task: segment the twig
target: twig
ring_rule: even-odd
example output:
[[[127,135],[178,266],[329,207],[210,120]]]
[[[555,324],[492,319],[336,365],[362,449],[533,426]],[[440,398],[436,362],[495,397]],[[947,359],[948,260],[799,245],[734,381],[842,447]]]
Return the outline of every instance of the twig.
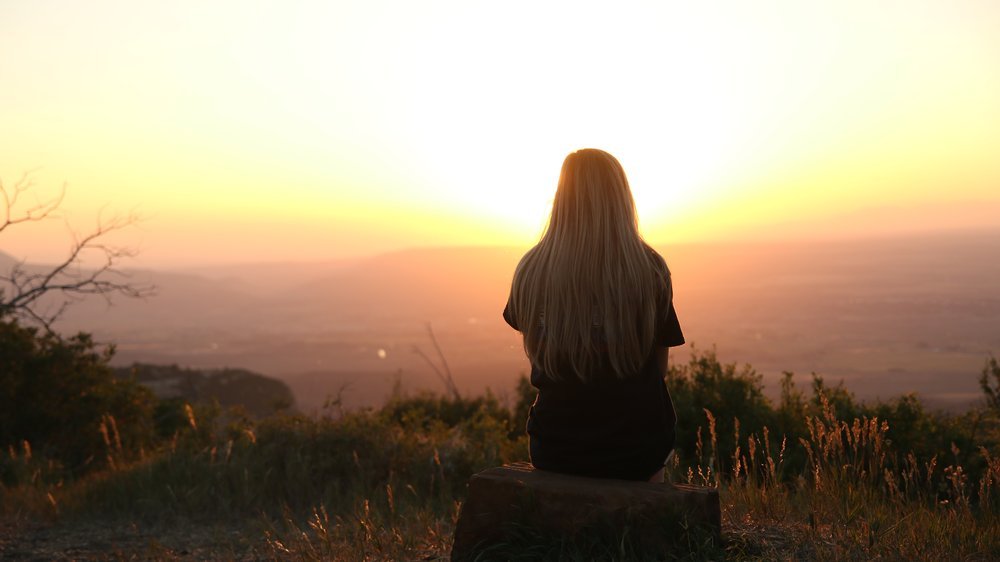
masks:
[[[0,275],[0,316],[8,314],[19,316],[40,325],[50,332],[52,324],[59,319],[71,304],[87,295],[100,295],[110,304],[112,295],[117,293],[132,298],[144,298],[155,294],[155,286],[130,282],[128,274],[118,268],[120,261],[137,255],[133,249],[105,244],[102,240],[111,233],[135,225],[140,219],[135,213],[104,219],[100,214],[95,229],[82,237],[73,232],[73,243],[67,256],[57,264],[41,271],[31,272],[23,260],[15,264],[6,275]],[[64,185],[57,196],[18,212],[13,211],[21,195],[34,186],[29,173],[23,175],[9,191],[0,181],[0,204],[4,205],[0,219],[0,233],[12,225],[52,218],[64,199],[66,190]],[[85,270],[80,264],[85,253],[98,252],[103,253],[103,263],[93,269]],[[47,295],[60,294],[63,299],[56,307],[42,310],[41,299]]]
[[[418,346],[414,345],[413,351],[424,359],[444,385],[447,392],[455,399],[459,399],[460,395],[444,355],[437,341],[430,322],[426,325],[433,345],[443,366],[443,372]]]

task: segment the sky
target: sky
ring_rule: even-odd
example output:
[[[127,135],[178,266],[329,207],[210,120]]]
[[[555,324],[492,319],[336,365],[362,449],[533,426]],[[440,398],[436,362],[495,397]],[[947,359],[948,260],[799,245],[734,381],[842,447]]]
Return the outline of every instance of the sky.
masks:
[[[0,231],[0,251],[39,262],[63,256],[74,232],[86,233],[101,219],[136,212],[142,220],[109,240],[139,249],[138,265],[159,266],[344,258],[416,246],[462,244],[529,245],[542,233],[564,155],[580,147],[600,147],[619,157],[631,181],[644,234],[652,243],[860,236],[909,231],[996,226],[1000,210],[1000,3],[990,0],[684,2],[274,1],[73,2],[0,0],[0,179],[9,190],[25,172],[34,183],[20,205],[66,193],[55,219]]]

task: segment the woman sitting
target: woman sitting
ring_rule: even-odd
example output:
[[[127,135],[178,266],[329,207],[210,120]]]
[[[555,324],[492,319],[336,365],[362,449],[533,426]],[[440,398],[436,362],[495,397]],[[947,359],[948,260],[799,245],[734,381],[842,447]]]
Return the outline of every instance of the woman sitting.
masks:
[[[670,273],[664,259],[640,237],[634,201],[623,169],[615,158],[602,150],[584,149],[571,153],[564,161],[547,229],[539,242],[522,257],[514,273],[509,299],[503,314],[506,321],[523,335],[524,348],[531,363],[531,383],[539,391],[527,420],[532,465],[539,469],[594,477],[662,481],[664,464],[674,446],[676,415],[664,381],[669,347],[685,343],[673,306]]]

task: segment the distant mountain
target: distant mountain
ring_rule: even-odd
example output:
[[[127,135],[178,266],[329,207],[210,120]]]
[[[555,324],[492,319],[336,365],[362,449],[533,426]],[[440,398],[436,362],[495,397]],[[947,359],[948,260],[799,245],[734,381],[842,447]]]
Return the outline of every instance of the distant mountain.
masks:
[[[184,268],[175,272],[201,277],[228,285],[247,293],[263,296],[278,294],[292,290],[303,283],[303,279],[309,279],[336,274],[356,265],[363,259],[342,259],[322,262],[285,262],[212,265]]]
[[[252,416],[263,417],[276,411],[291,408],[294,404],[294,398],[286,383],[242,369],[225,369],[214,371],[205,371],[181,368],[176,365],[154,365],[137,363],[127,367],[115,368],[116,375],[121,378],[133,378],[139,383],[149,388],[161,399],[180,399],[193,404],[199,403],[208,404],[216,402],[223,407],[241,406]]]
[[[4,275],[14,264],[15,266],[16,261],[13,257],[1,251],[0,252],[0,271],[4,272]]]
[[[347,262],[227,266],[198,273],[134,271],[134,278],[157,284],[160,294],[144,301],[117,299],[112,307],[97,299],[73,307],[59,327],[63,331],[84,330],[118,346],[117,362],[171,363],[200,368],[242,367],[293,381],[300,406],[308,411],[345,384],[347,401],[356,405],[378,403],[398,377],[406,387],[436,388],[441,384],[425,357],[439,363],[426,326],[429,322],[460,388],[469,392],[512,388],[518,373],[528,370],[519,338],[500,318],[513,270],[525,247],[414,248]],[[862,397],[885,397],[913,389],[944,405],[968,403],[979,396],[975,379],[988,352],[1000,353],[1000,249],[1000,229],[821,242],[683,244],[659,247],[671,268],[678,313],[689,345],[672,351],[673,360],[684,360],[692,345],[717,348],[721,360],[750,362],[772,382],[785,370],[843,380]]]

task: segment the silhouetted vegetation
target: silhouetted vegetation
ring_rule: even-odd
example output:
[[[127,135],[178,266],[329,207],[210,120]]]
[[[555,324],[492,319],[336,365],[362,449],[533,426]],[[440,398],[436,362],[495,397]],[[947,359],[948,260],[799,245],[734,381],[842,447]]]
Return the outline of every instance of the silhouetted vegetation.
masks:
[[[788,475],[800,474],[806,467],[807,458],[803,450],[794,446],[810,435],[809,419],[818,419],[830,413],[837,420],[876,420],[888,424],[885,436],[899,453],[911,453],[920,458],[940,457],[956,448],[966,469],[981,470],[976,447],[983,445],[997,446],[996,417],[988,408],[957,414],[927,411],[917,395],[912,393],[870,404],[860,402],[841,383],[831,388],[820,375],[811,374],[810,396],[796,386],[793,373],[784,373],[781,383],[781,395],[776,405],[765,396],[761,375],[748,365],[720,364],[713,351],[695,352],[687,365],[671,366],[667,381],[678,415],[677,450],[679,458],[708,457],[709,451],[699,451],[699,445],[708,443],[710,435],[702,434],[709,421],[714,428],[717,451],[735,451],[740,438],[750,435],[762,436],[766,427],[771,438],[785,438],[793,446],[786,452],[785,465]],[[718,471],[727,472],[733,468],[733,458],[728,455],[717,455]]]
[[[184,403],[197,404],[209,404],[216,403],[223,408],[239,407],[249,415],[255,417],[263,417],[294,406],[294,398],[291,391],[284,382],[248,370],[228,368],[208,371],[180,367],[176,365],[156,365],[136,363],[129,367],[116,368],[115,372],[121,378],[130,378],[153,389],[163,403],[183,406]]]
[[[11,317],[50,331],[53,324],[74,304],[86,296],[99,295],[110,303],[113,295],[141,298],[153,295],[156,287],[130,281],[127,273],[120,268],[122,261],[135,256],[135,250],[126,247],[116,246],[109,242],[110,235],[138,223],[139,217],[134,214],[107,218],[99,215],[96,227],[85,233],[74,233],[67,254],[55,264],[44,266],[28,266],[24,261],[13,261],[7,271],[0,271],[0,317]],[[17,228],[55,218],[64,200],[65,184],[57,195],[47,198],[34,193],[25,195],[36,187],[29,171],[11,185],[0,180],[0,234],[10,228]],[[82,266],[83,262],[97,257],[96,265],[89,269]]]
[[[5,321],[2,331],[3,356],[2,416],[27,418],[49,412],[48,434],[4,421],[0,512],[49,517],[161,522],[257,521],[239,524],[254,540],[252,556],[309,559],[432,559],[445,556],[467,478],[481,469],[528,458],[523,419],[536,394],[523,375],[509,409],[491,394],[472,398],[395,391],[381,408],[349,411],[330,409],[318,419],[283,411],[261,419],[236,415],[217,404],[160,403],[130,380],[115,378],[107,367],[108,353],[98,353],[85,335],[63,341]],[[767,398],[760,375],[749,366],[722,365],[711,351],[697,352],[687,364],[671,366],[668,381],[679,416],[677,453],[668,468],[673,480],[720,487],[723,500],[724,544],[711,548],[692,541],[690,553],[669,553],[670,557],[755,559],[940,558],[1000,556],[998,413],[991,403],[959,415],[929,412],[914,394],[875,404],[860,403],[841,385],[831,386],[815,374],[805,391],[786,373],[777,400]],[[616,544],[581,536],[582,543],[526,531],[501,556],[520,551],[524,559],[563,558],[650,559],[668,554],[636,551],[625,535]],[[87,403],[87,416],[59,418],[44,401],[66,401],[84,388],[102,400]],[[91,460],[89,473],[68,474],[60,465],[68,451]],[[34,375],[65,378],[28,391]],[[995,367],[988,361],[983,377],[993,376]],[[108,430],[111,416],[118,430]]]
[[[44,472],[55,477],[71,476],[108,466],[110,447],[131,461],[154,443],[153,414],[156,402],[152,393],[131,380],[117,378],[107,364],[114,349],[98,349],[89,335],[82,333],[65,339],[33,327],[24,327],[11,317],[0,317],[0,445],[10,453],[0,457],[0,477],[7,486],[19,481],[11,465],[12,450],[43,460],[49,468]]]

